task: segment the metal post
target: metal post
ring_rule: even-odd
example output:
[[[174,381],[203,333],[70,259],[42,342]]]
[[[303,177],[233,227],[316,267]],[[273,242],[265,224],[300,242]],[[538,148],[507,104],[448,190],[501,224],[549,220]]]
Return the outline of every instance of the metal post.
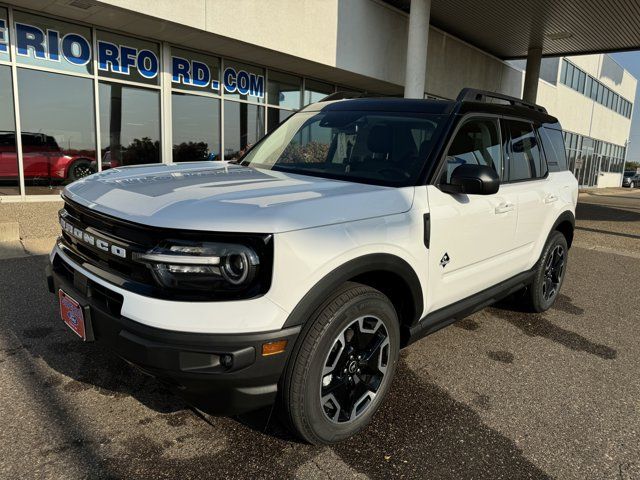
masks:
[[[405,85],[404,98],[424,98],[427,61],[427,54],[429,27],[431,4],[431,0],[411,0],[409,20],[408,36],[406,56]]]
[[[523,100],[527,102],[535,104],[537,99],[538,82],[539,80],[542,55],[542,49],[538,47],[533,47],[529,49],[527,58],[525,75],[523,93]]]

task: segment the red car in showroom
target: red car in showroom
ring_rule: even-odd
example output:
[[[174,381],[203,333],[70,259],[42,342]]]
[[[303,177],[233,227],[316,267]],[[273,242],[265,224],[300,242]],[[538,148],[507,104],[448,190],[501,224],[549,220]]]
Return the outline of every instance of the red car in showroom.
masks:
[[[93,157],[79,153],[65,152],[61,149],[54,137],[40,133],[31,133],[23,132],[21,136],[22,142],[24,173],[26,180],[44,180],[59,181],[63,183],[68,183],[96,172],[91,162],[95,161]],[[19,176],[16,149],[16,143],[15,132],[0,132],[0,179],[14,179]]]

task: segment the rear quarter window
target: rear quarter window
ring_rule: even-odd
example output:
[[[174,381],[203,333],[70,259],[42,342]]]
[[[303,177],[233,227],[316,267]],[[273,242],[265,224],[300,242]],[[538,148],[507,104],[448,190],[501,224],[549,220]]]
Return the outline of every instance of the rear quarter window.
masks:
[[[545,156],[547,160],[548,168],[550,172],[556,172],[568,170],[567,163],[567,159],[564,141],[561,130],[559,130],[547,127],[541,127],[539,132]]]

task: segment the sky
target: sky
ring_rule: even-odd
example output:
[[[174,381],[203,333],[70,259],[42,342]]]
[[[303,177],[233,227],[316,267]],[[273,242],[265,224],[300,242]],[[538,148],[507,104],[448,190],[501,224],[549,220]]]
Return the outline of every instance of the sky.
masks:
[[[627,156],[627,161],[631,161],[640,162],[640,51],[617,53],[611,55],[618,63],[638,79],[639,83],[635,98],[631,129],[629,137],[629,150]]]

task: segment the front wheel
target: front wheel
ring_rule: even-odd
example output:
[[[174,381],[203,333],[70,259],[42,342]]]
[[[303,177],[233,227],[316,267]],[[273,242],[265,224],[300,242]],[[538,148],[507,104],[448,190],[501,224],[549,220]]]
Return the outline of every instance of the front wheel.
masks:
[[[630,189],[631,189],[635,188],[635,184],[636,183],[632,182],[630,184]]]
[[[387,297],[375,289],[359,284],[349,282],[332,294],[324,303],[303,331],[302,337],[294,350],[285,374],[282,399],[290,424],[301,437],[312,444],[332,444],[351,436],[366,426],[383,401],[390,387],[397,363],[400,343],[399,323],[395,309]]]
[[[550,236],[543,250],[541,257],[536,266],[534,279],[531,285],[528,289],[528,302],[531,308],[536,312],[542,312],[548,310],[556,300],[565,277],[568,257],[568,248],[566,239],[562,233],[554,231]]]

